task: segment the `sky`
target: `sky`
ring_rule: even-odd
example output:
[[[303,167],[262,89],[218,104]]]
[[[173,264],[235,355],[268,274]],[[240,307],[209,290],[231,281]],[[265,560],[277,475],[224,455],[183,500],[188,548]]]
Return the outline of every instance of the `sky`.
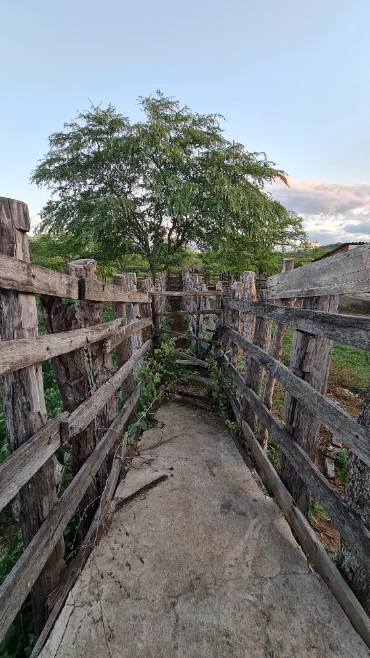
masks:
[[[262,151],[289,175],[289,188],[277,183],[272,192],[282,203],[302,216],[309,239],[325,244],[341,241],[370,240],[370,0],[185,0],[130,0],[65,0],[61,3],[39,0],[15,0],[11,3],[3,0],[1,8],[2,35],[0,42],[0,184],[0,195],[28,202],[34,225],[49,193],[29,183],[31,170],[48,150],[48,136],[91,104],[111,104],[134,121],[140,118],[137,99],[160,90],[199,112],[223,114],[226,137],[244,144],[248,151]]]

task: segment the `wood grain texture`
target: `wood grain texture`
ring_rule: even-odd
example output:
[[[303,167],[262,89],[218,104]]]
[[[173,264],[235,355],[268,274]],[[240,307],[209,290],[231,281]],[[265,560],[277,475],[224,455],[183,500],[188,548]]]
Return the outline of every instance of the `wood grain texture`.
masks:
[[[256,394],[246,386],[241,375],[231,363],[225,359],[233,380],[247,401],[252,406],[258,417],[281,448],[287,458],[309,488],[312,494],[328,514],[333,524],[338,530],[343,538],[349,543],[356,554],[370,570],[370,532],[362,521],[359,515],[351,509],[331,487],[324,475],[320,472],[305,452],[284,427],[278,422]]]
[[[367,528],[370,529],[370,468],[351,452],[348,457],[346,472],[345,493],[345,501],[360,517]],[[360,558],[349,540],[343,536],[341,543],[338,558],[338,566],[367,613],[370,614],[370,570],[366,560]],[[370,433],[370,381],[369,383],[358,422]]]
[[[168,296],[179,297],[198,297],[200,296],[215,297],[221,294],[221,292],[216,290],[217,291],[210,291],[205,291],[163,291],[159,292],[155,291],[150,294],[154,297],[164,297]]]
[[[64,574],[58,587],[49,599],[51,610],[45,626],[34,647],[30,658],[36,658],[45,644],[50,633],[57,619],[67,597],[86,563],[91,552],[94,548],[102,535],[108,527],[111,515],[111,502],[117,486],[121,471],[123,461],[127,453],[128,447],[126,442],[124,441],[116,453],[106,485],[100,500],[99,505],[84,541],[77,555],[68,566]]]
[[[61,273],[38,266],[34,265],[19,259],[0,254],[0,287],[21,292],[28,293],[51,295],[72,299],[79,299],[79,293],[78,282],[73,278]]]
[[[318,296],[366,292],[370,292],[370,245],[366,244],[347,251],[303,266],[288,272],[268,277],[267,281],[268,299]]]
[[[151,340],[148,340],[117,372],[90,397],[72,413],[61,425],[62,440],[70,439],[90,423],[109,400],[130,373],[135,363],[137,363],[151,347]]]
[[[150,328],[152,325],[152,321],[151,317],[133,321],[128,324],[117,329],[114,333],[112,331],[111,337],[105,341],[104,346],[104,350],[109,352],[125,341],[131,336],[140,331],[146,328]],[[150,330],[149,334],[148,341],[150,338]],[[119,364],[117,360],[118,366]]]
[[[222,315],[222,309],[208,309],[204,310],[202,309],[200,310],[187,310],[183,311],[183,310],[167,312],[162,312],[158,314],[161,317],[187,316],[188,315],[202,315],[206,316],[211,315]]]
[[[271,335],[272,322],[265,318],[257,317],[254,330],[254,336],[253,340],[254,344],[265,351],[269,350]],[[259,363],[252,359],[251,358],[247,364],[247,366],[245,377],[246,384],[259,395],[262,386],[263,368]],[[254,410],[245,403],[243,406],[243,416],[254,433],[256,428],[256,416]],[[262,289],[259,294],[261,299],[265,298],[266,291]]]
[[[321,394],[326,394],[332,348],[332,342],[326,338],[311,335],[296,329],[293,335],[290,359],[290,369],[292,373],[309,384]],[[319,437],[320,421],[306,406],[297,400],[290,392],[286,391],[284,401],[283,416],[287,429],[313,461],[315,457],[317,444]],[[281,466],[280,476],[302,513],[307,516],[309,509],[309,489],[297,472],[282,455],[280,460]],[[302,308],[319,310],[333,314],[338,312],[338,295],[299,299]]]
[[[276,500],[293,531],[304,552],[315,569],[320,575],[350,620],[355,629],[370,649],[370,622],[366,614],[353,593],[328,555],[306,519],[295,505],[293,500],[247,424],[243,420],[242,429],[244,438],[256,461],[259,472],[266,480],[273,493]]]
[[[33,365],[15,372],[4,374],[1,378],[2,402],[6,433],[10,454],[15,451],[24,444],[47,423],[41,366]],[[30,478],[19,492],[20,514],[20,522],[24,547],[28,546],[51,509],[57,500],[57,466],[55,457],[51,456],[34,476]],[[35,338],[38,331],[37,309],[34,295],[9,289],[0,288],[0,341]],[[29,222],[28,206],[22,202],[0,198],[0,261],[3,256],[7,263],[21,257],[26,262],[29,258],[28,239],[26,233]],[[40,632],[46,620],[46,599],[56,585],[63,567],[63,539],[55,546],[55,550],[32,591],[32,609],[36,634]],[[24,269],[29,266],[24,262]],[[0,276],[5,272],[0,269]]]
[[[235,332],[227,326],[226,330],[231,336],[250,356],[256,360],[298,400],[303,404],[340,440],[359,456],[366,464],[370,465],[370,449],[368,432],[346,413],[331,402],[307,383],[297,377],[287,368],[261,349]]]
[[[368,318],[329,313],[303,308],[294,308],[257,302],[252,302],[226,299],[224,302],[227,307],[239,309],[293,328],[314,335],[323,337],[364,350],[370,351],[370,319]]]
[[[64,410],[72,412],[89,397],[89,390],[85,367],[85,352],[83,346],[61,355],[52,357],[51,361],[55,377],[63,403]],[[78,305],[74,303],[65,304],[57,297],[42,295],[40,299],[42,311],[46,329],[50,335],[49,338],[60,335],[59,332],[83,331],[78,315]],[[94,448],[94,428],[92,423],[75,437],[71,449],[71,468],[72,476],[76,475],[82,465]],[[86,534],[95,512],[97,493],[96,483],[94,481],[88,489],[79,506],[78,513],[78,533],[79,541],[82,541]]]
[[[55,452],[61,446],[60,431],[60,423],[67,418],[69,412],[64,412],[50,421],[33,436],[8,457],[5,461],[0,464],[0,510],[4,508],[16,495],[20,490],[35,474]]]
[[[114,444],[128,417],[137,402],[143,383],[139,382],[131,398],[124,406],[108,430],[84,464],[77,475],[57,502],[40,528],[12,570],[6,578],[0,588],[0,642],[8,628],[49,558],[52,552],[63,534],[64,528],[93,480],[106,457]]]
[[[149,294],[130,290],[123,291],[121,287],[113,284],[104,283],[93,279],[87,279],[86,277],[80,285],[81,289],[81,294],[80,298],[88,301],[105,302],[141,303],[150,303]]]
[[[282,356],[284,339],[287,331],[287,326],[277,322],[274,331],[270,349],[270,353],[276,360],[280,361]],[[268,409],[272,408],[273,395],[275,386],[275,379],[267,372],[265,379],[263,388],[262,397],[264,403]],[[258,429],[258,440],[266,453],[267,452],[268,442],[268,432],[261,422]],[[291,271],[294,267],[294,259],[283,259],[281,270],[283,272]],[[280,305],[293,306],[295,299],[283,299],[277,300]]]
[[[101,341],[109,338],[110,336],[115,337],[122,324],[122,321],[117,320],[111,322],[90,327],[83,328],[26,339],[19,339],[0,342],[0,374],[15,371],[41,362],[48,359],[82,348],[87,344]]]

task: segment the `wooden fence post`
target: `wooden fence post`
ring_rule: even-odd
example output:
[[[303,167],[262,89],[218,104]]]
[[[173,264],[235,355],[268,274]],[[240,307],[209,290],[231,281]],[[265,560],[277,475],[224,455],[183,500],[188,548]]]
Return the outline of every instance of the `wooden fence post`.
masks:
[[[150,279],[146,279],[141,282],[140,288],[140,292],[150,294],[152,287],[152,283]],[[150,304],[143,304],[141,308],[141,318],[151,318],[151,309]],[[142,342],[144,343],[151,338],[152,330],[151,332],[151,327],[148,327],[142,330]]]
[[[37,364],[2,376],[1,381],[5,426],[10,452],[13,452],[22,445],[46,423],[46,416],[41,365]],[[57,474],[55,457],[51,457],[20,491],[20,521],[24,546],[28,545],[57,501]],[[36,337],[38,333],[37,311],[35,295],[0,289],[0,324],[1,340],[7,340]],[[6,198],[0,198],[0,253],[29,262],[29,254],[27,233],[30,229],[30,223],[28,206],[22,202]],[[46,604],[47,598],[57,585],[63,566],[64,541],[60,540],[47,562],[32,590],[32,606],[36,635],[40,633],[47,617]]]
[[[345,488],[345,501],[360,517],[366,527],[370,530],[370,468],[354,454],[350,453],[348,458],[347,465]],[[350,544],[341,539],[340,548],[338,558],[338,567],[367,613],[370,614],[370,573]],[[359,424],[370,429],[370,380],[361,413],[358,420]]]
[[[325,338],[318,337],[295,329],[293,337],[290,362],[292,373],[304,380],[321,393],[325,394],[327,386],[332,348],[332,341]],[[308,455],[313,462],[315,461],[315,452],[320,426],[320,422],[300,403],[287,391],[284,399],[283,418],[286,424],[286,428]],[[302,513],[307,515],[309,508],[309,490],[292,466],[282,453],[280,453],[281,471],[281,477]],[[338,295],[331,296],[311,297],[303,298],[300,302],[300,308],[336,313],[338,309]]]
[[[119,302],[112,303],[113,319],[122,318],[124,324],[128,324],[133,315],[132,308],[129,309],[127,303]],[[130,356],[129,340],[125,340],[115,347],[118,368],[120,368],[126,363]],[[123,402],[126,402],[134,391],[134,376],[132,371],[124,382],[122,386]],[[114,274],[112,279],[113,285],[119,285],[124,290],[128,289],[126,275]],[[131,413],[128,421],[131,425],[137,421],[137,414],[135,408]],[[129,285],[132,286],[132,279]]]
[[[253,343],[267,352],[270,346],[272,322],[264,318],[256,316],[256,318]],[[246,371],[245,381],[247,386],[258,395],[260,394],[263,374],[263,367],[251,358]],[[244,402],[243,407],[243,416],[254,434],[256,429],[256,413],[247,402]],[[259,295],[259,301],[265,301],[267,294],[267,290],[260,290]]]
[[[73,412],[89,396],[88,384],[85,369],[85,358],[84,347],[51,359],[56,381],[62,398],[64,411]],[[47,333],[52,334],[78,329],[81,325],[77,315],[76,305],[72,303],[68,304],[63,303],[61,298],[41,295],[40,300]],[[71,443],[71,470],[74,477],[94,449],[94,427],[92,422],[88,427],[79,433]],[[79,504],[79,516],[78,535],[81,543],[86,535],[98,504],[96,483],[93,482]]]
[[[114,373],[113,365],[110,353],[107,353],[103,348],[102,343],[99,342],[85,346],[85,359],[87,375],[91,394],[99,389]],[[94,326],[103,322],[103,305],[101,302],[79,301],[76,306],[78,319],[82,327]],[[99,441],[112,423],[117,413],[117,399],[115,394],[109,402],[96,417],[95,422],[95,443]],[[68,273],[79,278],[87,278],[96,279],[96,261],[92,259],[81,259],[70,262],[68,266]],[[103,490],[109,469],[110,456],[100,470],[98,476],[99,493]]]
[[[275,329],[271,345],[270,353],[276,360],[280,361],[282,355],[284,338],[288,327],[277,323]],[[262,396],[262,400],[267,408],[270,410],[272,406],[273,395],[275,383],[275,379],[271,375],[267,373]],[[265,452],[267,451],[268,439],[268,432],[260,421],[258,436],[258,440]],[[282,273],[292,270],[294,267],[294,259],[283,259],[281,270]],[[280,305],[293,306],[294,302],[294,299],[280,299]]]

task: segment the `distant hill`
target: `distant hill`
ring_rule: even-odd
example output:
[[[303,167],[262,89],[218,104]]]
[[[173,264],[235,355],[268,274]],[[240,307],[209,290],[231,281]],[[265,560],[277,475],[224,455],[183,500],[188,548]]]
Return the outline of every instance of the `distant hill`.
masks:
[[[295,267],[301,266],[314,260],[339,247],[343,243],[340,242],[308,249],[293,251],[286,252],[281,254],[281,258],[293,258]]]

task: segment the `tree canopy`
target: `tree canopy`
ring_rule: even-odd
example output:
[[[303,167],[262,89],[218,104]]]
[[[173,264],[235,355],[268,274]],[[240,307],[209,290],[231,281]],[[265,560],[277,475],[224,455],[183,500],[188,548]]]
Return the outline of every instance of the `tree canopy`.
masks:
[[[154,277],[157,266],[170,266],[177,263],[179,253],[186,245],[193,244],[204,249],[227,253],[235,260],[242,249],[265,244],[270,251],[278,245],[285,246],[303,235],[301,220],[290,213],[265,190],[265,185],[278,180],[286,182],[286,174],[269,161],[263,153],[248,153],[242,145],[225,139],[220,123],[222,117],[215,114],[206,115],[195,113],[158,91],[155,96],[139,99],[139,105],[144,114],[144,120],[133,124],[110,105],[106,108],[92,106],[87,112],[81,112],[75,120],[64,125],[64,130],[49,136],[50,150],[32,173],[32,181],[51,190],[51,198],[43,208],[41,228],[55,234],[66,232],[81,243],[94,241],[101,253],[109,253],[112,259],[115,254],[136,253],[145,255]]]

